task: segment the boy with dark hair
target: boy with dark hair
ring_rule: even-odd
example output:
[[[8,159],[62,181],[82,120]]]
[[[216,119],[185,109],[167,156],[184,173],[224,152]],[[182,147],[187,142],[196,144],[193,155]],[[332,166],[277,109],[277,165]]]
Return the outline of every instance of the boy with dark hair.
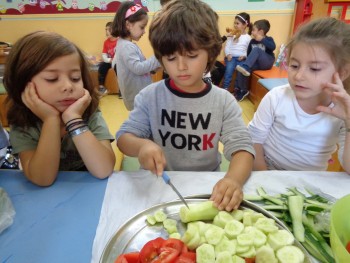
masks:
[[[263,19],[255,22],[253,25],[252,34],[251,32],[252,39],[249,44],[247,51],[247,58],[243,64],[236,66],[237,74],[237,82],[238,90],[236,98],[238,101],[242,101],[245,97],[249,95],[248,86],[248,78],[253,70],[267,70],[271,69],[275,60],[275,56],[273,52],[275,50],[276,46],[273,38],[266,35],[270,29],[270,25],[269,20]]]
[[[179,0],[169,2],[156,14],[150,27],[149,36],[155,55],[169,75],[167,79],[154,83],[141,90],[135,98],[135,107],[116,135],[118,148],[126,155],[138,158],[142,168],[152,171],[156,175],[161,176],[164,170],[185,171],[216,171],[220,170],[221,155],[219,151],[219,142],[223,143],[225,156],[230,162],[230,166],[224,177],[219,180],[214,187],[211,198],[219,209],[229,211],[238,208],[243,196],[242,187],[250,175],[255,152],[252,146],[251,140],[241,115],[241,110],[237,102],[229,92],[203,80],[203,74],[211,70],[221,50],[222,42],[217,23],[217,15],[208,5],[198,0]]]

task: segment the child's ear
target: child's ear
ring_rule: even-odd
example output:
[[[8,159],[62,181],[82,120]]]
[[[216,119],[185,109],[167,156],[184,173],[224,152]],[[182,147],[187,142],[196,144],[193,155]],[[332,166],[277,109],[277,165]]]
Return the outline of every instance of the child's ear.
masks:
[[[340,79],[343,81],[347,79],[348,77],[349,79],[350,73],[350,63],[347,64],[341,68],[341,69],[339,73]]]

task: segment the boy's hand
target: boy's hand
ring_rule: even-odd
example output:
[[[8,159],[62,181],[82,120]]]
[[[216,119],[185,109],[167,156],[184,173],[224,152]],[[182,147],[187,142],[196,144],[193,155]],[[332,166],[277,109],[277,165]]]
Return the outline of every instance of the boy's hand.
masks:
[[[230,54],[231,55],[227,55],[227,61],[231,61],[232,59],[232,55]]]
[[[215,206],[220,210],[232,211],[233,209],[237,209],[243,199],[243,195],[242,186],[239,184],[233,179],[228,177],[224,177],[215,184],[217,185],[214,186],[212,194],[210,198],[214,203]]]
[[[91,97],[88,91],[89,90],[84,89],[84,93],[82,97],[81,97],[77,100],[65,110],[62,114],[62,119],[64,123],[65,123],[74,118],[81,118],[86,109],[89,105],[91,102]]]
[[[152,173],[158,175],[156,176],[161,176],[163,172],[164,168],[166,164],[166,160],[162,149],[155,143],[151,141],[148,141],[148,142],[142,145],[139,151],[138,158],[138,159],[140,163],[143,168],[151,171]]]
[[[52,106],[42,100],[38,95],[36,90],[35,85],[33,82],[29,82],[26,87],[24,91],[22,92],[21,97],[23,102],[32,112],[44,122],[45,122],[45,120],[51,117],[58,117],[60,113],[59,112],[59,111]]]

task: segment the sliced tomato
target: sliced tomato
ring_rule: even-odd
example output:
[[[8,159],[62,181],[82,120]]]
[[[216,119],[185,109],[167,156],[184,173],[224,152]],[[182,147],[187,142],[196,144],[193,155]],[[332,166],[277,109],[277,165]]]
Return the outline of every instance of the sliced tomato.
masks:
[[[177,250],[173,248],[166,247],[162,247],[161,249],[160,247],[160,252],[157,258],[150,262],[155,263],[175,263],[177,258],[178,258],[180,252]]]
[[[347,251],[350,253],[350,241],[349,241],[346,246]]]
[[[130,252],[132,253],[123,254],[119,256],[118,257],[115,262],[116,263],[138,263],[139,261],[139,252]]]
[[[159,237],[146,243],[141,250],[139,255],[141,263],[148,263],[153,262],[153,260],[157,259],[160,253],[160,249],[162,246],[165,240],[163,238]]]
[[[255,263],[255,257],[251,258],[245,258],[245,262],[248,263]]]
[[[178,263],[196,263],[196,253],[194,252],[184,252],[181,254],[180,255],[175,262]]]
[[[170,239],[165,240],[162,246],[163,248],[166,247],[172,248],[176,249],[180,254],[182,250],[185,245],[181,240],[173,238],[168,238]]]

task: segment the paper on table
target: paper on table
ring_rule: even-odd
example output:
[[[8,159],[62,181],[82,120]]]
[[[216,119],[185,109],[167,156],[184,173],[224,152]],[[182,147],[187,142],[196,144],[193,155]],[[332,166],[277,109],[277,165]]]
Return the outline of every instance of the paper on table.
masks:
[[[126,221],[140,212],[157,204],[174,200],[178,198],[174,192],[159,178],[147,171],[140,171],[138,172],[124,172],[114,173],[109,179],[101,211],[100,219],[93,246],[92,257],[91,263],[95,263],[99,262],[102,253],[109,240]],[[338,198],[342,197],[350,192],[350,176],[345,173],[311,172],[270,171],[254,172],[247,182],[244,187],[244,192],[248,194],[252,194],[256,192],[256,188],[260,186],[264,187],[269,194],[285,192],[287,187],[293,187],[304,188],[305,185],[312,185],[320,189],[324,192]],[[203,194],[210,194],[215,183],[224,176],[224,172],[167,172],[175,184],[181,186],[181,190],[184,197]]]

